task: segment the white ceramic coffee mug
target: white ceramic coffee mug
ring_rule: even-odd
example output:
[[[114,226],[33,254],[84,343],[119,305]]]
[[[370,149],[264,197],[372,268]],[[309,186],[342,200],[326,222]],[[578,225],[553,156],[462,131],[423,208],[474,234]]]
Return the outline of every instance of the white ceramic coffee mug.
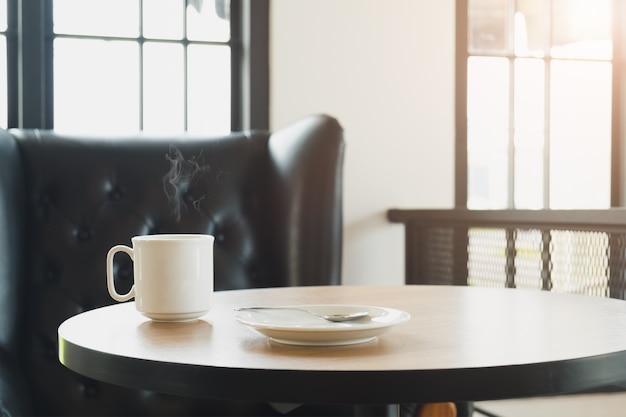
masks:
[[[137,310],[149,318],[159,321],[182,321],[195,319],[207,313],[211,307],[214,287],[213,272],[213,249],[214,237],[210,235],[196,234],[162,234],[154,235],[136,236],[132,238],[132,248],[124,245],[117,245],[111,248],[107,255],[107,287],[112,298],[120,302],[127,301],[134,297]],[[120,294],[115,290],[113,260],[117,252],[124,252],[133,260],[134,284],[127,294]]]

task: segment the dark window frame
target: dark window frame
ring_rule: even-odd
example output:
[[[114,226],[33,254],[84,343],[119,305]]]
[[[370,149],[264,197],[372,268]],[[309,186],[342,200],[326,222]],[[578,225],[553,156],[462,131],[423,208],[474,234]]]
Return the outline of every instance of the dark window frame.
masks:
[[[53,109],[52,14],[51,0],[8,0],[7,56],[8,96],[8,127],[49,129],[53,128]],[[269,20],[269,0],[231,0],[231,87],[231,130],[236,131],[248,129],[269,129],[269,124],[269,66],[268,62]]]

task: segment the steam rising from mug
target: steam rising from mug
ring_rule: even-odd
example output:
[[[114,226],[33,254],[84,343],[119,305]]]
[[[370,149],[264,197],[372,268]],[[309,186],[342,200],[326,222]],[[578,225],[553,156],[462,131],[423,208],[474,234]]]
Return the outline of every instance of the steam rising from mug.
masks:
[[[176,147],[172,145],[165,157],[170,166],[168,173],[163,178],[163,187],[165,194],[169,201],[176,221],[180,221],[182,211],[188,209],[184,199],[185,194],[190,187],[197,179],[198,175],[209,170],[209,165],[202,165],[202,153],[196,158],[186,159]],[[199,200],[193,202],[194,206],[198,206]]]

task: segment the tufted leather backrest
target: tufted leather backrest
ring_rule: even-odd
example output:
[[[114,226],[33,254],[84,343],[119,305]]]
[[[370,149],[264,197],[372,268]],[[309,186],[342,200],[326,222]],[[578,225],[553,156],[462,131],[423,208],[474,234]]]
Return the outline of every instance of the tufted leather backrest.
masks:
[[[131,236],[158,233],[207,233],[215,236],[215,285],[217,290],[269,286],[339,284],[341,265],[341,203],[343,148],[342,130],[335,119],[320,115],[307,118],[271,135],[267,132],[242,132],[223,137],[153,137],[146,135],[112,138],[61,135],[52,131],[10,130],[14,142],[3,136],[0,146],[13,147],[10,167],[2,166],[3,187],[10,187],[15,195],[23,193],[24,211],[20,205],[1,201],[5,193],[0,194],[0,221],[8,225],[10,236],[0,239],[0,249],[7,249],[9,237],[19,242],[12,254],[26,263],[13,262],[8,270],[0,264],[0,280],[12,292],[18,292],[17,285],[25,284],[24,318],[12,312],[10,316],[0,315],[0,341],[12,351],[14,326],[18,321],[23,343],[22,359],[38,413],[48,414],[114,414],[121,401],[136,404],[140,414],[142,393],[135,393],[85,379],[65,369],[58,363],[56,330],[61,321],[80,312],[112,303],[105,285],[105,258],[109,247],[118,244],[130,244]],[[119,292],[126,291],[132,283],[132,266],[128,257],[118,256],[116,262]],[[9,303],[0,308],[13,311],[17,308]],[[1,291],[2,300],[11,298]]]

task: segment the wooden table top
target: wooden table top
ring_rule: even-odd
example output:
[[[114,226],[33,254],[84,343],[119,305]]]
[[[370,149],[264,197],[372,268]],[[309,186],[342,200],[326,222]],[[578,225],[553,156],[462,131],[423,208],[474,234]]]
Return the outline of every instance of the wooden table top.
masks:
[[[212,310],[197,321],[185,323],[155,323],[136,312],[132,302],[92,310],[70,318],[59,327],[59,358],[65,366],[88,377],[124,386],[192,396],[260,401],[324,403],[387,403],[499,399],[574,392],[626,381],[626,301],[534,291],[442,286],[333,286],[329,287],[297,287],[216,292]],[[346,346],[292,346],[275,343],[236,321],[234,307],[262,304],[362,304],[397,308],[411,313],[411,320],[392,328],[372,342]]]

